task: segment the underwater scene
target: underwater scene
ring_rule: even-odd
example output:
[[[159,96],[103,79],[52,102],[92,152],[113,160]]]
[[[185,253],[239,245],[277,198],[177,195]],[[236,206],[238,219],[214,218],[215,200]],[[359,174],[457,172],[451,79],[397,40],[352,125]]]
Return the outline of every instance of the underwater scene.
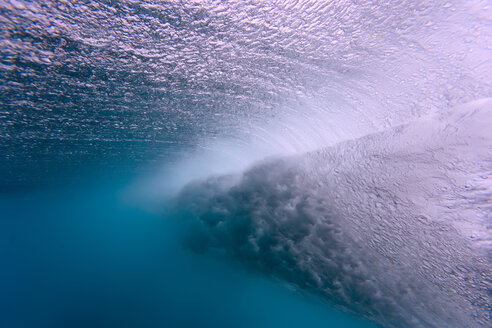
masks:
[[[367,328],[484,328],[492,326],[492,8],[487,0],[422,1],[268,0],[93,0],[0,0],[0,328],[142,327],[147,328],[283,328],[294,327]]]

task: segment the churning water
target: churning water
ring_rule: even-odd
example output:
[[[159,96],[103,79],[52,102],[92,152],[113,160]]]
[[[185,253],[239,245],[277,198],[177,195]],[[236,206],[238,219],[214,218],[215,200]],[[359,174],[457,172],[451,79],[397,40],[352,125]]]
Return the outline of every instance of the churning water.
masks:
[[[488,1],[325,1],[295,0],[273,1],[18,1],[0,1],[0,327],[491,327],[492,111],[492,8]]]

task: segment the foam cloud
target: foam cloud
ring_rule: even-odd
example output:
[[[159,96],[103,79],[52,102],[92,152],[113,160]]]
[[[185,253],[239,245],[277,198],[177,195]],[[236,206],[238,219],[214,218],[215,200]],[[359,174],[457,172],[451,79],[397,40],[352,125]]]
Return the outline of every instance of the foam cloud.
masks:
[[[342,143],[332,147],[298,156],[273,159],[260,163],[239,175],[215,176],[188,184],[173,201],[175,213],[184,231],[183,240],[187,247],[199,253],[218,250],[267,275],[281,279],[321,296],[333,304],[373,319],[388,327],[485,327],[490,325],[490,259],[491,241],[490,226],[492,157],[491,148],[492,100],[486,99],[453,109],[448,113],[432,115],[385,132]]]

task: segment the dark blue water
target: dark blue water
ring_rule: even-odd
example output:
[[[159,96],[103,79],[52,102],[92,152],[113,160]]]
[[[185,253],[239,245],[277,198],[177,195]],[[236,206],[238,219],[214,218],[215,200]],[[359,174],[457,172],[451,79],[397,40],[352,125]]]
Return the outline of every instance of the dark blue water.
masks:
[[[336,310],[307,294],[249,271],[239,265],[196,254],[181,248],[173,235],[173,229],[169,219],[157,213],[148,212],[134,205],[125,191],[128,181],[117,180],[104,183],[99,182],[87,183],[78,188],[47,188],[35,191],[3,196],[0,202],[2,217],[0,221],[0,327],[271,327],[376,327],[374,325],[349,314]]]

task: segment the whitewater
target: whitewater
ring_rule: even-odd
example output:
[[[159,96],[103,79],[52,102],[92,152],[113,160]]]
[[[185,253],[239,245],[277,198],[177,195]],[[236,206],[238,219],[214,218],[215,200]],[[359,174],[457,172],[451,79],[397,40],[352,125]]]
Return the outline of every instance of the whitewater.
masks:
[[[489,258],[491,249],[490,216],[492,191],[490,177],[492,171],[491,138],[488,128],[492,122],[492,98],[455,108],[448,113],[427,117],[391,130],[338,144],[332,147],[298,156],[268,160],[249,169],[240,175],[215,176],[186,186],[174,202],[173,208],[180,222],[185,225],[183,238],[186,246],[199,253],[217,249],[266,274],[287,281],[321,296],[337,306],[355,311],[390,327],[484,327],[490,324],[490,267]]]
[[[0,327],[296,327],[300,326],[369,327],[490,327],[492,323],[492,179],[492,7],[488,1],[436,1],[210,0],[38,1],[0,0],[0,261]]]

